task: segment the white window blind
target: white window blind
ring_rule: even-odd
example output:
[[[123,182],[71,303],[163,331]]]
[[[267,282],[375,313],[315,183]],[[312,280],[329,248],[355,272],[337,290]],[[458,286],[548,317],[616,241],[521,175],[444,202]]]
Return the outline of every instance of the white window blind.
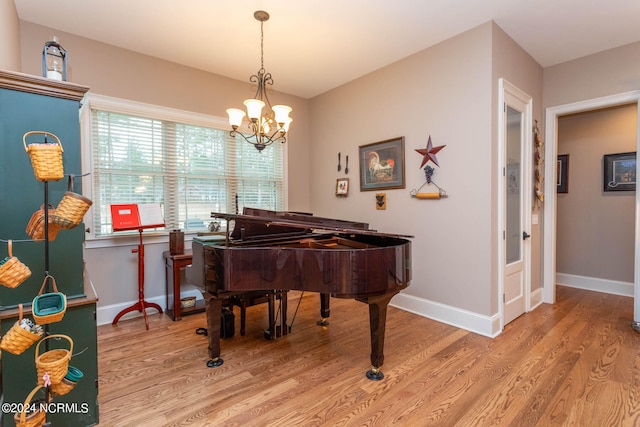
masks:
[[[277,143],[260,152],[240,138],[231,138],[227,130],[113,111],[92,108],[91,113],[93,222],[95,237],[110,235],[112,231],[110,205],[124,203],[162,203],[167,230],[179,228],[187,231],[204,230],[212,220],[211,212],[232,213],[246,206],[274,210],[283,210],[283,146]]]

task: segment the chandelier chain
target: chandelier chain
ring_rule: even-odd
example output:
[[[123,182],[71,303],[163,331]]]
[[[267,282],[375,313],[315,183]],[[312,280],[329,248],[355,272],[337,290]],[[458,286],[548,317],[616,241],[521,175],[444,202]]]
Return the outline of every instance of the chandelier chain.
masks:
[[[261,21],[261,69],[264,69],[264,34],[263,29],[264,21]]]

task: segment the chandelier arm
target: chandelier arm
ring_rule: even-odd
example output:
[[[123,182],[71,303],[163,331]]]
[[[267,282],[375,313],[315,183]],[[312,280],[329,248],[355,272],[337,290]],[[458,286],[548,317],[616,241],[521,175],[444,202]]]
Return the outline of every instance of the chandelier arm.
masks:
[[[258,140],[257,136],[255,133],[251,135],[248,137],[243,133],[237,130],[232,130],[229,135],[235,138],[238,134],[239,135],[247,142],[253,145],[255,145],[259,144],[259,142],[255,142],[250,139],[250,138],[254,138]]]
[[[285,143],[286,141],[286,133],[284,133],[278,130],[276,130],[271,134],[272,135],[267,137],[271,144],[272,143],[281,140],[283,140],[280,142]]]

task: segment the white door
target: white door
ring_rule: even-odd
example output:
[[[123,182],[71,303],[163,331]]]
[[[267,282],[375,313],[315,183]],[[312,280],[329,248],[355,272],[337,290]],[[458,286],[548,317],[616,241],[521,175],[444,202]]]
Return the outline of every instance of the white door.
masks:
[[[503,82],[502,125],[502,188],[502,249],[502,302],[503,326],[529,310],[530,274],[530,230],[531,206],[533,195],[531,175],[532,154],[531,147],[532,132],[531,121],[531,98],[506,82]]]

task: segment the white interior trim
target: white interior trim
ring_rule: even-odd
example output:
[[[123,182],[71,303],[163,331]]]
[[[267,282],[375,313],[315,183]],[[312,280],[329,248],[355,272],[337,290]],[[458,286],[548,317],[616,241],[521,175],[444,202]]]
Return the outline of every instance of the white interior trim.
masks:
[[[556,197],[556,164],[554,160],[557,155],[557,126],[558,116],[632,103],[638,103],[638,127],[636,152],[640,152],[640,90],[567,104],[547,108],[545,118],[545,195],[544,220],[543,227],[544,231],[543,252],[543,302],[550,303],[555,303],[556,273],[556,220],[557,216]],[[636,190],[635,217],[634,295],[634,321],[640,322],[640,192]],[[636,170],[637,177],[640,169],[637,161]]]
[[[460,328],[488,337],[493,338],[497,336],[502,332],[499,312],[492,316],[481,315],[477,313],[407,294],[401,292],[393,297],[390,305],[397,308],[443,323]]]

